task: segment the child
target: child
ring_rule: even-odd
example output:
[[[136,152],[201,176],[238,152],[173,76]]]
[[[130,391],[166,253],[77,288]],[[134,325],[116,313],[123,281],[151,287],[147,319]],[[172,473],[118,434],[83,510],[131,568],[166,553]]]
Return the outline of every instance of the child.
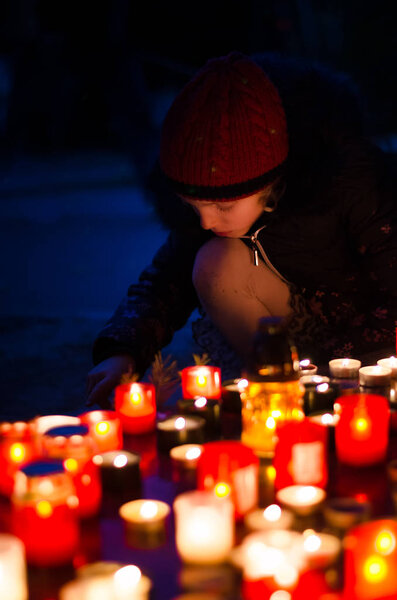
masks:
[[[255,60],[237,53],[209,61],[177,96],[164,121],[160,147],[160,173],[172,193],[161,190],[156,199],[159,213],[170,228],[169,237],[108,322],[94,343],[94,368],[88,376],[88,402],[104,404],[123,373],[131,369],[142,376],[158,350],[169,343],[174,332],[183,326],[196,306],[201,308],[202,318],[193,325],[196,339],[228,376],[238,376],[260,317],[273,314],[286,317],[300,355],[322,364],[339,355],[371,360],[393,354],[395,341],[397,242],[391,180],[385,155],[362,136],[358,99],[345,76],[289,59],[266,55]]]

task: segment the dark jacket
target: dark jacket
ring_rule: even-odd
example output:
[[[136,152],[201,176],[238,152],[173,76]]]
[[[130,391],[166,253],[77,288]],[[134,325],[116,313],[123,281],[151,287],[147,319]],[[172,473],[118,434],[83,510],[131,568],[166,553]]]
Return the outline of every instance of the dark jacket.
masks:
[[[362,112],[356,91],[347,78],[316,65],[309,65],[296,60],[279,58],[273,55],[264,55],[256,58],[279,90],[286,113],[290,144],[290,150],[284,176],[286,188],[274,213],[263,213],[249,233],[260,229],[258,240],[270,262],[290,284],[291,296],[301,299],[295,306],[295,341],[301,351],[321,363],[337,356],[361,357],[375,350],[391,352],[395,345],[395,326],[397,315],[397,249],[396,214],[391,170],[386,156],[363,136]],[[175,331],[183,326],[198,303],[191,279],[195,256],[201,245],[213,235],[200,229],[196,216],[159,183],[153,195],[160,218],[170,229],[169,238],[157,253],[151,265],[143,271],[137,284],[133,284],[113,316],[100,333],[94,345],[94,363],[121,352],[130,353],[136,360],[138,373],[143,374],[158,350],[169,343]],[[304,332],[299,332],[299,313],[301,309],[307,317],[301,321]],[[308,335],[307,315],[313,325],[312,336]]]

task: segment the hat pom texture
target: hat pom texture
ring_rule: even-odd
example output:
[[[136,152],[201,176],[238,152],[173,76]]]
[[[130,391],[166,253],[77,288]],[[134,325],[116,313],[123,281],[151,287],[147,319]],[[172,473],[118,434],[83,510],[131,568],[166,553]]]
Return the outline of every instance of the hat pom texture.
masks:
[[[258,65],[244,55],[233,53],[228,56],[210,60],[183,89],[175,99],[166,116],[162,130],[160,149],[160,167],[176,191],[183,195],[199,199],[213,198],[219,200],[235,199],[254,193],[265,186],[285,160],[288,153],[288,138],[285,114],[277,89]]]

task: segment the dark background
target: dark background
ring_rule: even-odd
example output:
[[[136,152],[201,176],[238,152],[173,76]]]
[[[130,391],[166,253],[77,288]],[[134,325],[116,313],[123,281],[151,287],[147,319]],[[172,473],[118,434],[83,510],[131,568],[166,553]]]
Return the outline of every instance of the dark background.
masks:
[[[5,418],[27,418],[41,412],[78,412],[84,401],[84,380],[91,365],[90,348],[96,332],[110,314],[128,286],[148,262],[165,235],[145,203],[144,176],[155,159],[162,118],[177,91],[208,58],[235,50],[249,53],[272,51],[315,59],[351,74],[367,99],[369,135],[388,152],[396,152],[396,63],[395,10],[393,2],[361,0],[253,0],[220,2],[204,0],[200,2],[108,0],[3,0],[0,6],[0,358],[0,413]],[[180,332],[169,351],[182,362],[191,362],[192,347],[189,326]]]

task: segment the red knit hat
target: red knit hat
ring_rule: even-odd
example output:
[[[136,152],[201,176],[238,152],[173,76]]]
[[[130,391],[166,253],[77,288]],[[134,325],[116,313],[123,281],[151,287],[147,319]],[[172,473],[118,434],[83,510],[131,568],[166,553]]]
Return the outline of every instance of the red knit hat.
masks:
[[[288,138],[285,113],[277,90],[261,68],[249,58],[239,53],[232,53],[225,57],[210,60],[181,91],[174,101],[166,116],[162,131],[160,150],[160,166],[175,192],[193,199],[224,200],[236,199],[253,194],[262,189],[278,175],[288,153]]]

